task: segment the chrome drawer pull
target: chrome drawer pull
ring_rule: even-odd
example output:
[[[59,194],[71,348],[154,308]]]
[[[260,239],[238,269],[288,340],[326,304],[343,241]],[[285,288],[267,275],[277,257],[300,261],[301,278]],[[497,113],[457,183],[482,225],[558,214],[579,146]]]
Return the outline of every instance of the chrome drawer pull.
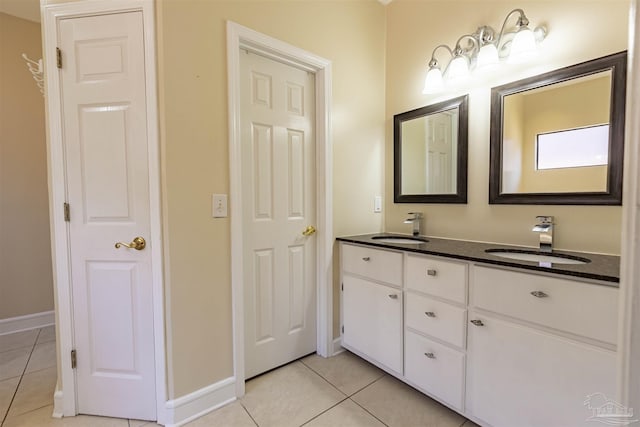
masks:
[[[483,324],[482,320],[476,319],[472,320],[469,321],[476,326],[484,326],[484,322]]]
[[[431,318],[435,318],[436,316],[434,312],[432,312],[428,311],[430,312],[425,312],[425,314],[426,316]]]
[[[529,293],[535,297],[540,298],[548,297],[549,295],[542,291],[533,291]]]
[[[431,352],[427,352],[429,353],[424,353],[424,354],[427,358],[434,359],[436,358],[435,354]]]
[[[365,261],[370,261],[370,257],[363,257],[362,260]]]
[[[388,298],[394,299],[398,299],[398,295],[396,294],[392,294],[388,295],[390,297]]]
[[[427,275],[430,276],[435,276],[437,275],[437,271],[434,269],[428,269],[427,271]]]

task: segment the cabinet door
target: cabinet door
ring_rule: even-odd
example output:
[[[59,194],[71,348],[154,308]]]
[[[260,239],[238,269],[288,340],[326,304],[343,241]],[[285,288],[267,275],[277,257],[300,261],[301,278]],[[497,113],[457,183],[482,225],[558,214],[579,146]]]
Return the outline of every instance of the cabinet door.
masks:
[[[482,325],[470,324],[468,328],[468,356],[466,406],[469,413],[496,427],[583,426],[594,424],[586,420],[593,415],[593,410],[585,404],[590,394],[601,393],[610,398],[615,398],[616,377],[616,357],[614,352],[591,346],[523,326],[470,312],[469,321],[481,321]]]
[[[402,290],[353,277],[346,274],[343,278],[343,346],[355,350],[402,375]]]

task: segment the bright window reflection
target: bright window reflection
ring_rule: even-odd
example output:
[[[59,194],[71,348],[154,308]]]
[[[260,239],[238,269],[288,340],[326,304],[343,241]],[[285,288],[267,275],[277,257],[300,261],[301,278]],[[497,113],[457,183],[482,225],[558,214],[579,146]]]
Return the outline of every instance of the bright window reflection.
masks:
[[[536,170],[552,169],[582,167],[608,165],[609,129],[609,124],[594,126],[541,134],[537,134],[536,149]]]

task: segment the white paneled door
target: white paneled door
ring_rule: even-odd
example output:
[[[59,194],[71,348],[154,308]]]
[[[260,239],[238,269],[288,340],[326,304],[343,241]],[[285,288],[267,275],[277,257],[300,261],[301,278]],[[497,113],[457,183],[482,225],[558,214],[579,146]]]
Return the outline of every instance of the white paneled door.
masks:
[[[243,223],[243,259],[245,330],[245,378],[251,377],[315,351],[316,347],[316,226],[315,138],[314,133],[315,77],[312,73],[268,59],[257,54],[240,51],[241,86],[241,151]]]
[[[456,158],[452,142],[458,140],[455,136],[452,138],[453,133],[457,131],[457,127],[452,121],[452,115],[448,112],[441,112],[443,113],[433,115],[428,118],[426,124],[427,168],[427,192],[431,194],[455,194],[456,190],[456,184],[452,177],[455,177],[456,173],[453,169],[456,164]]]
[[[74,336],[76,355],[77,408],[79,413],[152,420],[156,419],[155,372],[151,264],[150,241],[143,242],[150,234],[149,184],[142,11],[61,20],[59,29],[62,66],[60,73],[62,96],[67,195],[69,206],[69,220]],[[116,248],[117,241],[127,244]]]

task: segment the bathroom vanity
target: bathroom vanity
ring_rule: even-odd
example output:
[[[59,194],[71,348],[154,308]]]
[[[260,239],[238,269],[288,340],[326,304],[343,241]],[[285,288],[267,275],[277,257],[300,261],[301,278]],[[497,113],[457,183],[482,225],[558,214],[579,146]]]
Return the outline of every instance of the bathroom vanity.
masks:
[[[500,258],[484,251],[491,248],[509,250],[508,246],[430,238],[426,243],[389,243],[370,235],[341,237],[342,346],[483,426],[501,427],[526,426],[567,426],[590,425],[589,418],[595,416],[597,407],[605,402],[590,400],[591,394],[615,399],[619,257],[587,254],[587,264],[549,264]]]

